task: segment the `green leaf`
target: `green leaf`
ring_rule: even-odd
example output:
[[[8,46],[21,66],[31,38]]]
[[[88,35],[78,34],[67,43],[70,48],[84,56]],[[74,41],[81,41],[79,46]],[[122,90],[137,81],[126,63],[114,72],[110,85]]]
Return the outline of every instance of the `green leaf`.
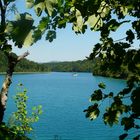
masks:
[[[42,109],[42,105],[40,105],[39,104],[38,109]]]
[[[131,108],[132,106],[132,111],[138,115],[140,115],[140,100],[139,102],[140,96],[140,87],[137,87],[132,93],[131,97],[132,103]]]
[[[26,0],[26,7],[28,8],[32,8],[34,5],[34,0]]]
[[[24,40],[24,41],[23,45],[26,46],[30,46],[34,43],[33,32],[34,31],[30,31]]]
[[[50,40],[48,41],[51,42],[55,39],[56,39],[56,32],[53,30],[49,30],[46,37],[46,40]]]
[[[99,85],[99,88],[105,89],[106,87],[106,85],[102,82],[103,83],[99,83],[98,87]]]
[[[100,112],[98,108],[98,104],[94,104],[94,105],[87,107],[89,108],[83,111],[86,112],[86,117],[89,118],[91,119],[89,120],[94,120],[95,119],[99,116]]]
[[[110,107],[108,110],[107,108],[107,112],[103,115],[104,123],[106,124],[110,124],[108,125],[113,126],[113,124],[118,124],[120,115],[120,111],[116,110],[112,110]]]
[[[93,16],[89,16],[87,22],[89,25],[91,29],[96,31],[97,30],[101,27],[102,27],[103,23],[103,22],[99,15],[98,16],[92,15]]]
[[[47,17],[43,17],[40,21],[39,26],[38,24],[38,29],[42,31],[43,31],[47,28],[49,20],[49,18]]]
[[[45,0],[45,5],[49,15],[50,17],[52,14],[54,6],[59,2],[56,0]]]
[[[40,0],[42,1],[36,0],[35,3],[35,4],[34,8],[37,15],[38,16],[39,16],[43,13],[42,12],[47,10],[49,16],[53,16],[52,15],[54,8],[54,6],[59,2],[56,0]]]
[[[41,30],[35,30],[33,34],[33,37],[35,42],[41,39],[42,35],[42,34]]]
[[[38,108],[35,106],[31,109],[34,111]]]
[[[83,25],[83,21],[82,16],[79,10],[76,9],[76,19],[77,17],[76,25],[75,25],[78,29],[78,31],[80,31],[81,33]],[[77,33],[77,30],[75,30],[76,31]]]
[[[93,94],[91,96],[91,101],[98,101],[102,100],[103,96],[103,94],[101,90],[99,89],[97,90],[95,90]]]
[[[2,51],[3,51],[8,53],[12,51],[12,46],[8,44],[6,45],[4,45],[3,49],[2,47]]]
[[[133,43],[133,41],[135,37],[133,32],[131,31],[133,30],[129,30],[126,32],[127,38],[126,36],[126,41],[130,41],[128,42]]]
[[[124,117],[123,119],[122,117],[121,125],[124,125],[124,130],[128,131],[130,129],[134,127],[134,119],[130,117],[128,118],[129,117]]]
[[[37,0],[34,6],[35,11],[37,16],[40,16],[41,15],[43,10],[45,10],[45,6],[44,2],[37,2]]]
[[[126,6],[122,6],[121,5],[120,10],[124,17],[125,16],[128,14],[128,8]]]
[[[9,36],[18,47],[22,47],[22,45],[27,45],[29,46],[33,44],[34,40],[32,36],[32,31],[34,28],[33,24],[34,20],[33,20],[31,15],[27,13],[23,13],[25,14],[19,14],[16,16],[16,20],[14,21],[12,21],[8,22],[8,24],[6,28],[6,31]]]
[[[123,134],[119,136],[119,140],[123,140],[129,135],[126,133],[124,134]]]
[[[89,118],[92,120],[96,119],[99,115],[99,110],[97,108],[95,111],[91,112]]]

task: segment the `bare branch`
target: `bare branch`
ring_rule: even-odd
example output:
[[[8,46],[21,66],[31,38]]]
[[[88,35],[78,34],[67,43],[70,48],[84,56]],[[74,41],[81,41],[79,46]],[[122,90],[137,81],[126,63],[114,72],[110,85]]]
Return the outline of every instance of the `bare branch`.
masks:
[[[26,52],[20,56],[18,56],[17,61],[19,61],[29,55],[29,52],[28,51]]]
[[[128,37],[125,37],[114,41],[114,43],[117,42],[119,42],[127,38]]]
[[[114,43],[117,42],[119,42],[127,38],[128,37],[125,37],[114,41]],[[134,35],[136,34],[138,33],[134,33]]]

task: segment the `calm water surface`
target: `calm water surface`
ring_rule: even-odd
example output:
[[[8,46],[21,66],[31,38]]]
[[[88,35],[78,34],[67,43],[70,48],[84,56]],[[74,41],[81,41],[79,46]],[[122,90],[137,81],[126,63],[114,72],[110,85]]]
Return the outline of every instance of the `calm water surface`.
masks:
[[[12,98],[15,94],[17,92],[16,89],[18,83],[21,81],[28,90],[27,94],[29,97],[28,103],[29,107],[41,104],[43,107],[43,112],[38,123],[34,124],[34,130],[30,137],[34,140],[54,140],[52,139],[63,140],[117,140],[118,136],[123,129],[117,126],[110,128],[104,125],[101,118],[99,118],[95,121],[91,121],[85,118],[85,115],[83,111],[85,109],[90,105],[89,98],[93,91],[96,89],[99,82],[103,82],[107,85],[107,89],[105,91],[107,94],[111,90],[115,92],[121,89],[125,86],[125,80],[120,80],[108,78],[98,77],[94,77],[89,73],[81,73],[76,77],[72,76],[72,73],[49,73],[47,74],[24,74],[14,75],[13,80],[12,86],[10,87],[8,104],[5,116],[5,120],[7,120],[10,114],[15,110],[15,106]],[[109,101],[107,101],[101,106],[103,111],[105,105],[109,105]],[[0,79],[0,85],[2,82],[4,77],[1,74]],[[32,108],[28,108],[29,111]]]

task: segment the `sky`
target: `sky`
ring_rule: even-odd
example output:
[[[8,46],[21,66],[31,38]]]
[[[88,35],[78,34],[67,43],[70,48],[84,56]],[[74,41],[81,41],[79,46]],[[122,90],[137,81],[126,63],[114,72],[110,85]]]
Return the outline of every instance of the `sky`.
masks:
[[[34,46],[29,47],[25,47],[21,49],[19,49],[15,47],[13,48],[13,52],[15,52],[17,54],[21,54],[26,51],[28,50],[30,54],[27,58],[36,62],[42,62],[61,61],[73,61],[86,59],[87,55],[88,57],[92,51],[94,44],[98,42],[99,40],[98,33],[88,31],[83,35],[77,35],[74,33],[69,25],[66,29],[61,30],[57,31],[57,38],[51,43],[43,38],[33,45]]]
[[[86,57],[88,57],[92,51],[95,44],[99,42],[99,38],[100,34],[96,32],[94,32],[89,29],[87,30],[85,34],[82,34],[76,35],[72,29],[70,24],[68,24],[68,25],[65,29],[61,29],[57,30],[57,38],[51,43],[47,41],[43,38],[32,46],[30,47],[25,47],[21,49],[16,48],[18,47],[13,47],[13,52],[14,52],[18,55],[22,54],[23,53],[28,50],[30,54],[27,58],[28,59],[37,62],[43,63],[43,62],[62,61],[73,61],[86,59]],[[114,40],[117,40],[122,38],[126,36],[124,31],[130,28],[128,24],[125,24],[115,33],[110,34],[113,36]],[[19,11],[21,12],[25,12],[25,4],[23,1],[25,0],[17,0],[16,5]],[[35,16],[34,12],[26,9],[26,11],[30,12]]]

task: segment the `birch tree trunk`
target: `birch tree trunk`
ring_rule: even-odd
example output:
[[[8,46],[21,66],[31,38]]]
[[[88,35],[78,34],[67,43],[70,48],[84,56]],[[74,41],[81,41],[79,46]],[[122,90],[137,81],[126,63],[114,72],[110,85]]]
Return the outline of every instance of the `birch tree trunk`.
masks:
[[[26,51],[23,55],[16,57],[18,56],[14,56],[10,53],[7,54],[8,62],[8,68],[6,74],[5,79],[2,86],[0,93],[0,123],[2,123],[4,116],[4,112],[6,108],[6,104],[8,97],[8,91],[10,86],[12,82],[12,77],[14,70],[15,67],[18,62],[22,59],[28,55],[30,54],[27,52]]]

